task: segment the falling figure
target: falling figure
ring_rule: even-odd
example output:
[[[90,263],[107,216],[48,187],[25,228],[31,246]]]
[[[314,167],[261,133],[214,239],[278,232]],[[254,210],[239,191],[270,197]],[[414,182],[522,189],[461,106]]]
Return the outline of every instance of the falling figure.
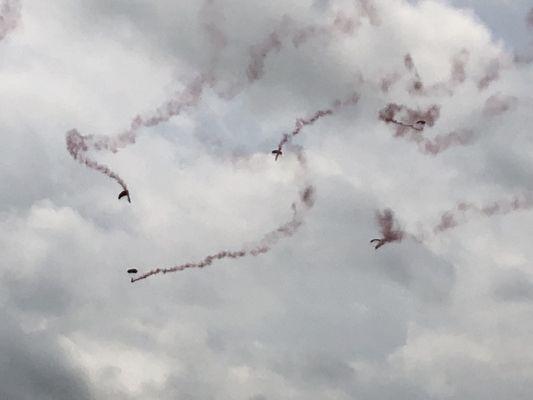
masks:
[[[398,241],[399,242],[404,238],[405,232],[398,228],[394,228],[395,223],[393,211],[389,209],[386,209],[382,212],[377,211],[376,218],[381,229],[381,232],[383,236],[382,238],[373,239],[369,242],[372,244],[376,243],[374,249],[378,249],[387,243]]]
[[[279,157],[283,154],[281,150],[280,149],[276,149],[272,151],[272,155],[273,153],[275,156],[275,161],[277,161],[278,157]]]
[[[118,196],[119,201],[121,198],[126,196],[129,203],[131,203],[130,194],[129,196],[129,192],[126,188],[125,190],[123,190]]]

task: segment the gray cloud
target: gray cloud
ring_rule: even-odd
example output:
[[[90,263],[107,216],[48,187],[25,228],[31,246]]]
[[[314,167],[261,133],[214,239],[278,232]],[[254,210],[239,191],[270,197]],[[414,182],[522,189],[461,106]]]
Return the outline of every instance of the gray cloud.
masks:
[[[504,6],[498,1],[336,1],[262,2],[227,0],[191,4],[168,1],[61,1],[50,3],[26,0],[22,9],[22,23],[0,42],[0,132],[0,251],[2,255],[0,310],[5,317],[0,328],[0,398],[13,399],[287,399],[444,399],[529,398],[533,355],[530,351],[532,281],[526,262],[533,257],[530,241],[531,212],[477,219],[435,236],[432,230],[442,212],[462,201],[483,204],[529,189],[530,64],[512,65],[512,51],[523,46],[525,0]],[[115,153],[90,153],[122,175],[132,191],[132,205],[117,202],[114,183],[74,162],[65,150],[65,132],[74,128],[85,134],[113,135],[124,131],[136,115],[147,116],[177,93],[215,58],[218,84],[204,92],[198,104],[166,122],[141,129],[135,143]],[[316,186],[317,200],[297,234],[278,243],[269,254],[154,277],[132,286],[125,270],[133,265],[142,271],[196,261],[212,253],[253,243],[291,217],[290,205],[307,182]],[[438,103],[440,119],[420,133],[431,140],[464,128],[473,131],[472,143],[431,156],[419,152],[415,142],[397,140],[394,128],[378,120],[378,112],[390,102],[421,110]],[[284,15],[291,17],[294,30],[333,24],[340,14],[357,21],[351,34],[317,35],[296,47],[288,35],[279,50],[266,55],[263,78],[250,84],[246,74],[252,46],[262,41],[278,26]],[[306,168],[298,163],[293,146],[275,163],[270,152],[295,123],[357,91],[361,101],[303,129],[292,141],[305,150]],[[376,209],[392,208],[407,236],[403,241],[374,250],[368,241],[380,233],[373,219]],[[222,51],[213,46],[203,26],[202,8],[210,6],[229,42]],[[408,90],[413,81],[403,63],[410,53],[426,90],[414,97]],[[477,85],[493,59],[500,63],[499,76],[480,94]],[[456,55],[468,54],[463,77],[447,87]],[[508,110],[488,113],[484,104],[491,97],[516,100]],[[385,76],[396,77],[386,94],[380,88]],[[376,12],[371,18],[361,14],[361,4]],[[235,87],[235,97],[219,95]],[[456,6],[473,7],[470,13]]]

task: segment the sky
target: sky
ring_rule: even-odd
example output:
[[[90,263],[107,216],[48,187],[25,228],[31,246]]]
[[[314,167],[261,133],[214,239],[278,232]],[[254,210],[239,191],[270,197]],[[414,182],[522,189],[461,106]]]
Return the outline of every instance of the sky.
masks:
[[[0,399],[185,400],[356,399],[361,400],[530,399],[533,392],[533,323],[532,172],[533,40],[533,5],[530,0],[269,0],[201,0],[194,2],[134,0],[0,0],[0,342]],[[243,252],[244,257],[215,260],[208,266],[152,275],[132,283],[126,269],[137,268],[140,275],[154,269],[199,262],[222,251]],[[401,238],[376,249],[368,241],[383,236],[375,214],[391,209]],[[132,203],[116,198],[122,189],[114,179],[84,165],[85,160],[107,166],[128,188]],[[286,133],[289,137],[277,162],[272,154]],[[80,141],[72,155],[67,148],[67,137]],[[397,112],[388,120],[379,116],[397,106]],[[330,111],[308,124],[317,111]],[[422,117],[426,126],[414,125]]]

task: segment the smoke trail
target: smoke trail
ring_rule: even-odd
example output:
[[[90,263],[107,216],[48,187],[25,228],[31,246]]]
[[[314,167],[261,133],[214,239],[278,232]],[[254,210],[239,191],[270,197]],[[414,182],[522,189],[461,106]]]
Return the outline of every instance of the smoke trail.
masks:
[[[469,129],[456,130],[445,134],[439,134],[433,137],[433,139],[425,137],[422,132],[426,126],[433,126],[440,115],[440,106],[436,105],[431,105],[424,111],[414,110],[402,105],[390,103],[379,112],[379,119],[388,124],[392,124],[396,125],[395,137],[400,137],[417,144],[420,151],[425,154],[436,155],[444,151],[453,146],[464,146],[470,144],[474,137],[474,132]]]
[[[85,155],[88,148],[85,142],[85,139],[77,130],[73,129],[67,132],[66,142],[68,151],[74,159],[90,168],[103,174],[115,180],[125,190],[127,190],[127,185],[120,176],[114,172],[108,167],[106,165],[100,164],[90,159]]]
[[[369,20],[371,25],[375,26],[379,26],[381,24],[381,20],[376,8],[375,5],[372,0],[359,0],[358,2],[362,15],[366,16]]]
[[[87,152],[92,149],[97,151],[106,150],[115,153],[120,149],[135,143],[138,131],[144,127],[152,127],[169,120],[173,117],[181,113],[185,108],[194,106],[199,102],[202,92],[207,85],[213,85],[214,79],[209,75],[204,75],[192,80],[180,95],[167,101],[157,108],[151,116],[143,118],[139,114],[132,120],[128,129],[122,133],[115,136],[89,135],[82,135],[75,129],[68,131],[66,135],[66,140],[67,148],[72,157],[79,162],[94,170],[102,173],[115,180],[126,190],[126,184],[115,172],[111,171],[109,167],[99,164],[87,156]]]
[[[455,87],[463,83],[466,78],[466,73],[465,68],[469,58],[469,54],[466,49],[462,49],[461,51],[453,56],[451,60],[451,66],[450,75],[447,81],[441,81],[428,86],[424,84],[416,67],[412,57],[408,52],[404,57],[404,65],[411,78],[407,89],[410,94],[424,96],[428,95],[443,94],[453,95]],[[403,75],[399,73],[393,73],[384,77],[381,82],[381,89],[385,94],[389,90],[391,86],[398,82]]]
[[[198,262],[187,263],[167,268],[155,268],[135,278],[130,279],[132,283],[162,273],[164,274],[181,271],[192,268],[203,268],[210,265],[215,261],[228,258],[231,259],[236,259],[248,256],[257,256],[268,252],[276,244],[282,239],[294,235],[299,228],[303,223],[303,214],[314,205],[314,190],[313,186],[307,186],[300,194],[298,204],[292,203],[293,215],[291,220],[282,225],[275,230],[267,234],[257,243],[250,248],[233,251],[224,250],[206,257]]]
[[[453,146],[464,146],[472,143],[474,136],[474,132],[469,129],[462,129],[443,134],[436,135],[432,140],[424,137],[418,142],[420,151],[425,154],[435,155],[439,154]]]
[[[282,49],[285,39],[289,38],[292,42],[293,46],[297,48],[312,38],[321,37],[331,38],[337,34],[348,35],[353,35],[356,30],[360,25],[359,17],[355,15],[346,15],[346,12],[338,12],[332,23],[321,25],[313,24],[300,28],[296,27],[295,21],[288,16],[284,16],[278,26],[260,42],[250,47],[250,61],[246,72],[249,83],[256,81],[263,77],[265,70],[265,59],[273,52],[278,52]],[[374,8],[367,0],[359,0],[362,4],[362,13],[368,15],[369,19],[375,22],[378,18]]]
[[[401,228],[395,227],[397,223],[394,218],[394,212],[390,209],[384,209],[386,210],[376,212],[376,219],[379,226],[382,237],[378,239],[371,240],[371,243],[376,243],[375,248],[376,250],[387,243],[391,243],[396,241],[400,242],[405,237],[405,233]]]
[[[410,85],[408,91],[413,94],[423,94],[424,86],[421,79],[417,69],[410,54],[409,53],[404,56],[404,64],[407,70],[412,74],[413,80]]]
[[[526,24],[528,28],[533,29],[533,6],[530,11],[528,13],[526,17]]]
[[[223,18],[215,7],[215,0],[205,0],[204,4],[199,13],[200,24],[204,31],[213,49],[212,56],[208,62],[206,72],[191,80],[179,94],[160,105],[151,115],[144,117],[138,115],[133,118],[128,129],[116,136],[92,135],[82,135],[75,129],[68,131],[66,135],[67,149],[74,159],[90,168],[102,173],[115,180],[126,190],[126,184],[120,177],[107,166],[99,164],[86,155],[89,150],[101,151],[105,150],[115,153],[120,149],[135,143],[139,129],[153,127],[165,122],[178,115],[186,109],[197,105],[205,88],[215,86],[214,70],[222,50],[227,46],[227,39],[224,33],[216,23]]]
[[[264,68],[265,60],[269,54],[273,51],[279,52],[281,50],[283,38],[289,34],[289,29],[292,21],[289,17],[285,16],[282,20],[277,28],[267,36],[264,40],[250,47],[250,55],[251,59],[247,69],[247,75],[250,83],[260,79],[264,74]]]
[[[4,39],[7,34],[12,31],[17,27],[20,20],[21,14],[21,4],[19,0],[4,0],[0,5],[0,40]]]
[[[517,98],[513,96],[503,95],[500,92],[489,97],[485,102],[482,113],[488,117],[492,117],[500,115],[510,110],[516,106],[518,102]]]
[[[463,49],[457,54],[453,57],[452,62],[451,74],[450,79],[450,83],[453,85],[463,84],[466,78],[466,73],[465,68],[469,58],[469,54],[467,50]]]
[[[480,207],[472,203],[462,202],[458,203],[454,209],[442,213],[438,224],[434,227],[433,232],[438,234],[458,226],[465,223],[469,220],[467,212],[472,211],[480,215],[488,217],[496,215],[505,215],[515,211],[531,209],[533,206],[533,193],[525,193],[521,195],[515,195],[509,199],[496,201]]]
[[[316,111],[311,117],[307,118],[298,118],[293,129],[290,133],[284,133],[277,147],[277,151],[282,152],[285,145],[291,141],[293,137],[299,134],[304,127],[314,124],[315,122],[323,117],[333,114],[342,108],[348,106],[357,104],[359,98],[358,94],[354,93],[353,95],[343,101],[339,100],[334,101],[332,107],[330,108]]]
[[[501,65],[499,59],[492,59],[486,68],[484,76],[480,80],[478,83],[478,89],[483,90],[487,88],[493,82],[499,79],[500,75]]]
[[[379,119],[388,124],[392,124],[396,125],[396,131],[395,136],[400,137],[404,136],[412,130],[421,131],[424,126],[433,126],[440,116],[440,105],[430,105],[427,110],[422,111],[411,109],[403,105],[399,105],[395,103],[388,103],[379,113]]]

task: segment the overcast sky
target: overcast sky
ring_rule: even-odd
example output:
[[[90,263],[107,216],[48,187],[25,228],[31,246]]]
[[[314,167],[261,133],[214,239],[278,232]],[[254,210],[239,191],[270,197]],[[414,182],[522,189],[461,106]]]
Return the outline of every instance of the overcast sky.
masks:
[[[533,210],[522,209],[489,217],[473,209],[456,215],[459,226],[435,235],[442,214],[463,202],[482,207],[533,193],[532,172],[533,132],[533,28],[526,23],[532,0],[269,0],[54,0],[0,0],[0,177],[0,398],[8,400],[70,400],[74,399],[163,400],[301,400],[530,399],[533,392],[533,246]],[[75,161],[66,149],[65,133],[75,127],[81,134],[116,135],[128,128],[136,115],[148,118],[202,74],[213,77],[197,102],[166,122],[138,130],[136,141],[117,152],[91,151],[87,155],[117,172],[129,186],[133,203],[116,200],[121,189],[113,180]],[[197,261],[217,251],[246,249],[293,217],[291,207],[307,184],[315,186],[316,201],[293,236],[281,240],[267,254],[217,262],[208,267],[156,276],[131,284],[125,269],[135,266],[140,271]],[[422,112],[437,104],[441,112],[433,125],[397,138],[397,126],[380,121],[378,112],[391,102]],[[270,152],[298,120],[356,94],[360,99],[305,127],[277,162]],[[368,240],[381,236],[374,213],[392,208],[407,238],[374,251]],[[444,140],[466,133],[467,139],[431,155],[413,139]],[[258,75],[249,75],[254,60],[265,64]],[[275,31],[276,46],[259,58]],[[417,75],[423,83],[423,91],[412,91]],[[403,60],[408,53],[414,64],[410,72]],[[306,164],[298,162],[299,145],[305,154]]]

